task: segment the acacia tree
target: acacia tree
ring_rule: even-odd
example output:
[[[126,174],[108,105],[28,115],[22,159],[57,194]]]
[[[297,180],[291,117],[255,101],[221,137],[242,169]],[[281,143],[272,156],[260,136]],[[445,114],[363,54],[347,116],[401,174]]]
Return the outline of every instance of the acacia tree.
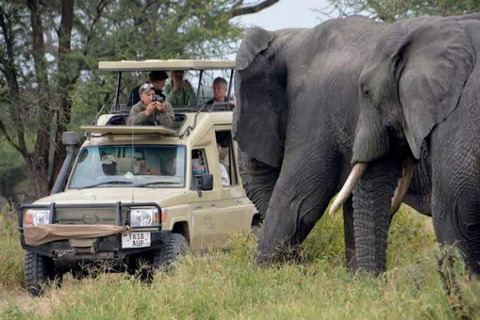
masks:
[[[480,11],[480,2],[477,0],[328,0],[329,6],[322,11],[329,14],[336,12],[343,16],[361,13],[376,19],[382,20],[388,22],[392,22],[399,19],[419,16],[424,15],[436,15],[443,16],[464,14],[476,12]]]
[[[241,27],[231,21],[232,17],[256,12],[274,4],[279,0],[268,0],[246,3],[242,0],[65,0],[25,0],[15,2],[0,0],[0,138],[5,139],[20,154],[27,166],[33,192],[36,197],[47,195],[66,155],[60,143],[62,134],[71,126],[72,108],[81,107],[73,105],[73,97],[77,96],[79,88],[99,89],[79,100],[85,105],[101,100],[107,101],[110,93],[101,90],[102,79],[96,74],[97,60],[138,59],[159,58],[163,59],[219,56],[230,50],[242,34]]]

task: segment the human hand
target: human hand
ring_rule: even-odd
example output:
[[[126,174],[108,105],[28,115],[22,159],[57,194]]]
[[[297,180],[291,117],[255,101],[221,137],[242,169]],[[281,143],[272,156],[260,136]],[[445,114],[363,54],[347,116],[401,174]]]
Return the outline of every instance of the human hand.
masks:
[[[145,111],[146,115],[149,116],[154,112],[157,107],[157,102],[155,101],[151,103],[147,106],[147,107]]]
[[[160,112],[164,112],[166,111],[166,107],[164,103],[158,102],[157,101],[156,108],[156,109],[160,111]]]
[[[172,77],[172,91],[175,92],[179,90],[184,84],[183,82],[185,81],[181,80],[183,81],[175,81]]]

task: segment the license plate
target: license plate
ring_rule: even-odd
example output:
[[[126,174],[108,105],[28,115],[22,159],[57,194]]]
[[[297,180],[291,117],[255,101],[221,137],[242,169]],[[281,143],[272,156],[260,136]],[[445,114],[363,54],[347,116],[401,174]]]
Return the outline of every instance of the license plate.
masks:
[[[150,232],[131,232],[133,233],[128,233],[124,235],[122,235],[122,248],[133,248],[150,247],[151,243],[151,237]]]

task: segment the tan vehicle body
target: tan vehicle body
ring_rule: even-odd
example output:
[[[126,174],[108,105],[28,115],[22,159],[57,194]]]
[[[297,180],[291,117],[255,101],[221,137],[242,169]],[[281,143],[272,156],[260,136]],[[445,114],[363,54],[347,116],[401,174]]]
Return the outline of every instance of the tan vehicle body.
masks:
[[[86,140],[78,151],[79,138],[77,132],[64,132],[63,139],[67,155],[50,195],[31,204],[23,204],[19,210],[20,241],[25,251],[24,271],[26,288],[33,296],[42,294],[49,280],[58,279],[67,271],[80,276],[85,274],[84,266],[108,265],[107,271],[125,271],[146,280],[151,279],[152,270],[168,270],[174,261],[186,252],[187,248],[195,251],[222,244],[232,233],[249,232],[252,226],[257,228],[261,222],[256,209],[243,190],[237,163],[237,147],[231,136],[233,109],[232,103],[214,103],[207,107],[206,98],[200,95],[203,71],[230,70],[229,97],[235,66],[234,61],[216,60],[146,60],[139,61],[99,62],[99,70],[117,72],[118,80],[115,101],[109,113],[101,115],[107,106],[102,107],[96,117],[95,125],[82,127],[86,132]],[[192,106],[176,106],[174,129],[158,126],[126,126],[130,109],[121,108],[120,100],[121,72],[156,71],[169,71],[174,70],[200,70],[197,98]]]
[[[104,115],[98,121],[99,126],[82,127],[92,133],[90,139],[84,142],[82,148],[90,146],[109,146],[130,144],[135,145],[184,145],[187,151],[186,172],[192,173],[191,149],[205,149],[209,171],[214,177],[213,191],[201,191],[200,197],[197,190],[193,188],[193,178],[192,174],[186,174],[186,183],[184,188],[135,188],[123,187],[80,189],[68,189],[64,192],[40,199],[34,204],[66,204],[70,203],[85,204],[114,202],[155,202],[163,209],[167,209],[166,219],[161,228],[163,230],[173,230],[175,224],[183,223],[188,226],[186,237],[192,250],[202,249],[220,243],[233,233],[248,232],[252,224],[253,218],[257,211],[254,206],[246,196],[241,184],[238,168],[235,161],[233,171],[235,176],[230,187],[223,187],[220,179],[219,160],[215,136],[215,131],[222,130],[231,130],[232,122],[232,112],[224,112],[198,113],[196,128],[180,140],[180,137],[155,134],[157,132],[173,132],[161,127],[128,127],[100,126],[107,120],[110,115]],[[189,113],[180,130],[194,125],[195,113]],[[99,132],[110,133],[103,136],[97,136]],[[236,146],[233,150],[236,159]]]

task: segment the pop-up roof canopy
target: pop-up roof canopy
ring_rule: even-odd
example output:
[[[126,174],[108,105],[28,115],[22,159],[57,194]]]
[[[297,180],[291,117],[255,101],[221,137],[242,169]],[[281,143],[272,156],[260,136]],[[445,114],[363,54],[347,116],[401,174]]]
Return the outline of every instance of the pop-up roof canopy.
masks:
[[[208,70],[231,69],[235,69],[235,61],[225,60],[145,60],[141,61],[123,60],[121,61],[103,61],[99,62],[99,70],[108,71],[128,71],[140,71],[163,70],[169,71],[172,70]]]

